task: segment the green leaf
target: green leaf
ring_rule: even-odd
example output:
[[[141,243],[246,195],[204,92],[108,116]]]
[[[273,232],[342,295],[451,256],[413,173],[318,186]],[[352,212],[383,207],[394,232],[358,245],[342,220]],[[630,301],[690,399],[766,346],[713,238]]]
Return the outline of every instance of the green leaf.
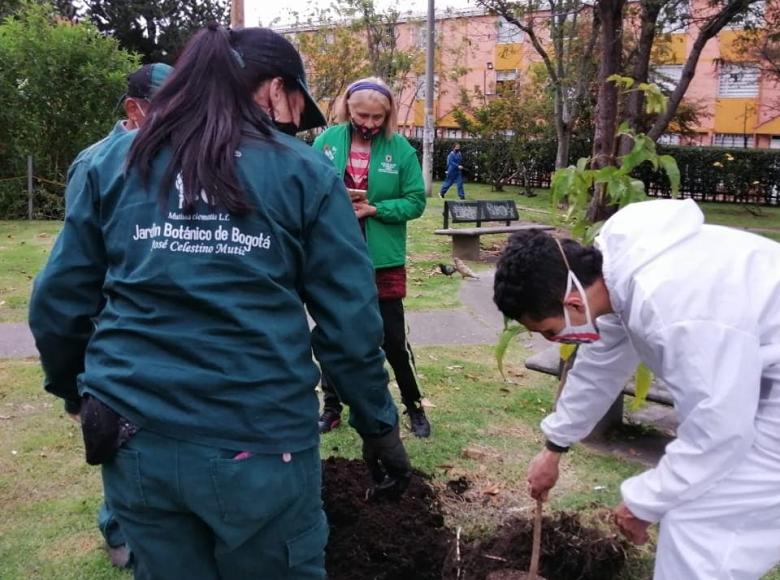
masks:
[[[582,236],[584,243],[588,245],[593,243],[600,230],[604,223],[604,221],[600,221],[588,225],[588,227],[584,229]]]
[[[670,155],[662,155],[657,158],[660,164],[670,181],[672,197],[676,198],[679,194],[680,182],[681,177],[679,167],[675,159]]]
[[[507,325],[505,318],[505,327],[501,334],[498,342],[495,348],[495,355],[498,369],[503,379],[506,380],[503,367],[503,361],[508,347],[512,340],[516,336],[526,328],[521,325]]]
[[[617,86],[622,88],[625,90],[630,90],[634,86],[635,82],[633,78],[616,74],[608,76],[607,81],[610,82],[614,82]]]
[[[644,364],[640,364],[637,368],[635,375],[635,396],[630,405],[630,410],[635,411],[642,407],[646,402],[653,379],[653,375],[649,368]]]
[[[625,205],[646,200],[646,193],[645,186],[644,182],[638,179],[629,179],[629,194],[627,199]]]
[[[618,170],[618,168],[613,166],[606,166],[596,171],[594,178],[594,183],[604,183],[610,181],[614,177]]]
[[[576,344],[562,344],[560,347],[560,358],[564,361],[568,361],[571,356],[576,352],[577,346]]]

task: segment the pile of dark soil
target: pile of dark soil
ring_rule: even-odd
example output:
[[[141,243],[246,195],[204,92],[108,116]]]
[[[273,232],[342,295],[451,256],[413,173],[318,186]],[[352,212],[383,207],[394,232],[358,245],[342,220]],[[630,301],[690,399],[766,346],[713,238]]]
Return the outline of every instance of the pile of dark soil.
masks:
[[[532,519],[512,519],[502,526],[490,537],[468,542],[463,537],[457,546],[454,532],[444,526],[442,509],[434,489],[422,476],[415,474],[406,493],[400,500],[368,501],[365,492],[372,485],[364,462],[335,458],[323,460],[323,501],[332,528],[326,554],[326,565],[329,580],[483,580],[493,571],[507,569],[528,570],[532,543]],[[550,580],[612,580],[623,569],[626,558],[625,545],[619,540],[582,524],[576,514],[559,513],[544,519],[540,573]],[[448,484],[451,493],[463,492],[470,484],[464,477]]]
[[[326,566],[329,580],[440,580],[444,561],[454,542],[454,533],[444,527],[444,519],[434,489],[419,475],[415,474],[406,493],[399,501],[367,501],[365,493],[372,483],[364,462],[335,458],[323,460],[323,496],[324,506],[331,526],[329,542],[326,552]]]

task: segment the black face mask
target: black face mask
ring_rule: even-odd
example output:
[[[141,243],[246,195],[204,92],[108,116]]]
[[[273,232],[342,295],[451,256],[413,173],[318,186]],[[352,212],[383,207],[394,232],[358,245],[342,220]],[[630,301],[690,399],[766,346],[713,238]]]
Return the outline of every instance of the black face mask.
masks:
[[[367,141],[371,141],[375,136],[379,134],[381,128],[378,127],[373,129],[370,129],[357,124],[353,119],[351,123],[353,130],[359,134],[363,139]]]
[[[291,136],[295,136],[299,131],[299,125],[295,123],[291,122],[280,122],[274,121],[274,124],[277,130],[281,132]]]

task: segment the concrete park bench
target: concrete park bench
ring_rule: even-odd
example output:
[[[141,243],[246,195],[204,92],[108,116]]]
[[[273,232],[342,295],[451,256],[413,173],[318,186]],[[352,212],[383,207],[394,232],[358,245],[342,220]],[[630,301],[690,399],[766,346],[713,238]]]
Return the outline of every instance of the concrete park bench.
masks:
[[[451,236],[452,242],[453,256],[466,260],[478,260],[480,255],[480,236],[485,235],[507,233],[528,229],[553,229],[549,226],[542,226],[535,224],[517,224],[520,218],[514,200],[474,200],[472,201],[445,201],[443,212],[443,228],[435,230],[435,234]],[[474,223],[476,227],[462,228],[451,227],[449,222],[453,224],[460,223]],[[483,222],[505,222],[500,226],[482,227]]]
[[[525,365],[528,369],[560,378],[562,370],[559,346],[552,346],[526,358]],[[635,385],[631,382],[625,386],[622,392],[600,423],[594,431],[602,431],[606,428],[613,427],[621,424],[623,417],[623,395],[635,396]],[[668,406],[673,406],[673,400],[665,385],[661,381],[653,380],[649,392],[645,400]]]

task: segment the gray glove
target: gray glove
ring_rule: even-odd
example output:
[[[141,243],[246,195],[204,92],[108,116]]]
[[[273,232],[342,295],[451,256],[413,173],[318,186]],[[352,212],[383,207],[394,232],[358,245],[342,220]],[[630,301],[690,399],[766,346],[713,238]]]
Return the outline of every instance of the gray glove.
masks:
[[[400,437],[399,423],[396,423],[395,427],[386,435],[374,438],[363,437],[363,458],[368,466],[375,485],[369,492],[369,496],[376,498],[383,496],[394,498],[400,497],[408,487],[411,476],[411,467],[409,459]]]

